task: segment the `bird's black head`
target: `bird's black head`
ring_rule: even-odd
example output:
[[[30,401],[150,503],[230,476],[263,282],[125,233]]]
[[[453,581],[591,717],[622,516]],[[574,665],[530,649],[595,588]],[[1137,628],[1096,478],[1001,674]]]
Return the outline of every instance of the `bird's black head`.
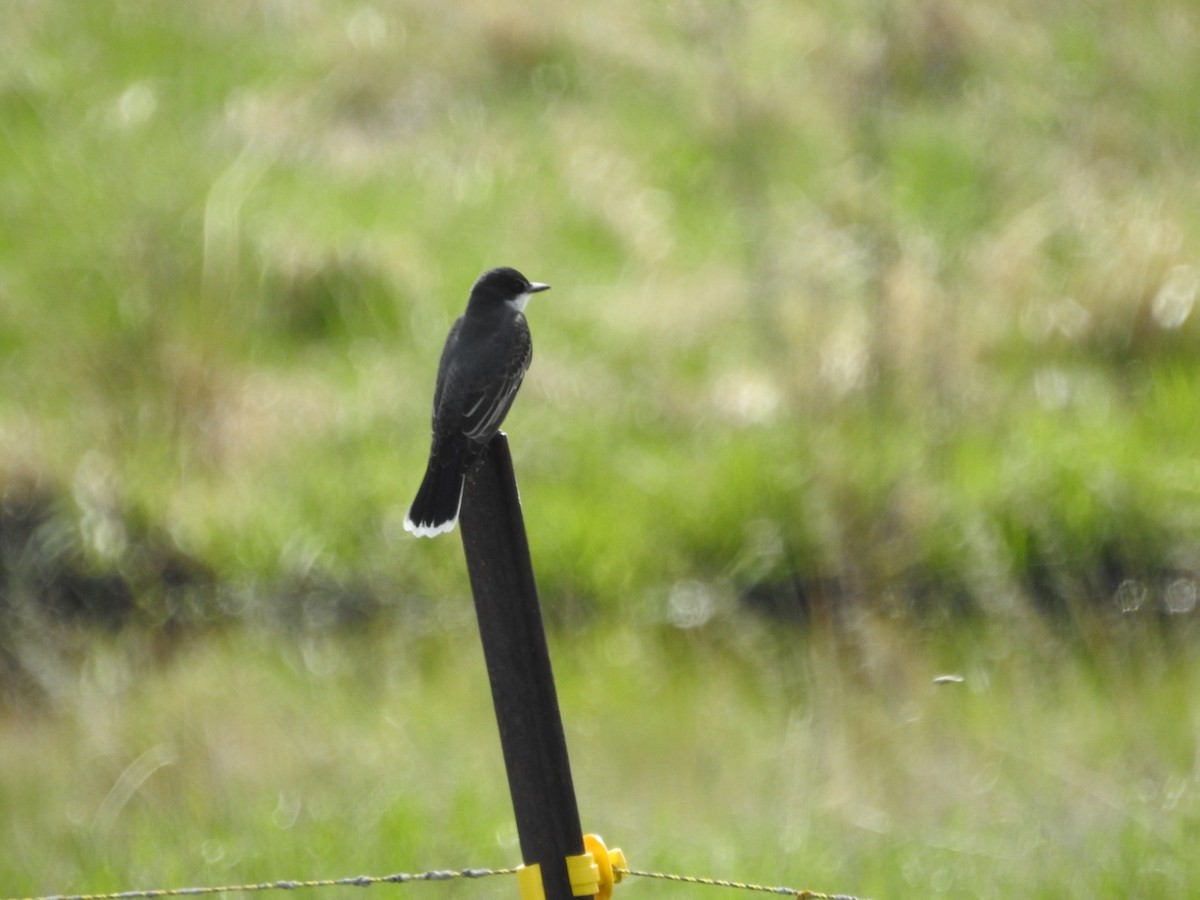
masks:
[[[475,283],[471,292],[470,305],[497,305],[501,303],[509,303],[519,310],[523,309],[530,295],[549,289],[549,285],[530,281],[518,271],[509,267],[499,267],[484,272]]]

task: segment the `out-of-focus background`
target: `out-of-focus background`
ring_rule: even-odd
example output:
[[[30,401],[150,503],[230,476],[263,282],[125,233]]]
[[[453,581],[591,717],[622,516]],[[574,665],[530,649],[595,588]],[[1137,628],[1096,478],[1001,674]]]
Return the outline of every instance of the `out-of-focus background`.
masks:
[[[643,867],[883,896],[1184,896],[1200,882],[1200,610],[1200,18],[1190,0],[1030,2],[427,2],[85,3],[13,1],[0,14],[0,895],[69,893],[520,862],[458,536],[417,543],[400,526],[425,461],[432,382],[443,337],[481,269],[507,263],[555,287],[530,305],[535,362],[508,422],[585,823]],[[631,896],[678,897],[683,888],[646,882],[617,888]],[[405,887],[472,898],[495,884]]]

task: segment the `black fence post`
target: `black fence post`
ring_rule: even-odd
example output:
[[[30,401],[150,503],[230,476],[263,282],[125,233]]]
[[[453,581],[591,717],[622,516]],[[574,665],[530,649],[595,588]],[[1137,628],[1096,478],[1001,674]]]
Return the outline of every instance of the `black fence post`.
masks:
[[[566,744],[511,458],[505,434],[500,433],[490,442],[468,478],[462,503],[460,526],[503,751],[524,864],[540,865],[546,900],[573,900],[566,858],[585,852]]]

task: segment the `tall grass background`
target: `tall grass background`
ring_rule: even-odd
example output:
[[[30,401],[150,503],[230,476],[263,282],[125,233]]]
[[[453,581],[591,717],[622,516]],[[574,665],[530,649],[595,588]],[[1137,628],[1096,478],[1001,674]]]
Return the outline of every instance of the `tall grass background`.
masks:
[[[1188,896],[1199,882],[1197,662],[1200,213],[1200,22],[1187,2],[807,3],[501,3],[6,4],[0,8],[0,689],[0,895],[56,893],[513,863],[519,860],[458,540],[412,541],[399,527],[427,453],[429,401],[441,340],[481,269],[507,263],[554,287],[531,306],[535,364],[508,422],[586,825],[624,848],[635,865],[882,896]],[[665,897],[681,888],[635,881],[619,891]],[[404,888],[470,895],[492,883]]]

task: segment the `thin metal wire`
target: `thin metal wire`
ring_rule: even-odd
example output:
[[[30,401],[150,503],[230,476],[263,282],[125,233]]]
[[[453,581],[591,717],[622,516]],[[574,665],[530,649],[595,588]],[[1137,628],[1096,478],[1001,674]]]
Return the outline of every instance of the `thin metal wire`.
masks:
[[[417,873],[398,873],[382,876],[361,875],[334,879],[302,880],[286,880],[236,885],[141,890],[106,893],[70,894],[25,898],[19,900],[155,900],[159,898],[184,897],[243,892],[255,892],[341,886],[366,887],[377,884],[444,881],[462,878],[472,879],[498,875],[510,875],[516,872],[515,868],[470,868],[459,870],[434,870]]]
[[[863,900],[852,895],[842,894],[829,894],[812,890],[778,886],[769,886],[711,878],[614,868],[614,872],[618,872],[623,876],[644,877],[689,884],[721,887],[742,890],[790,896],[802,900]]]
[[[288,880],[232,885],[139,890],[105,893],[67,894],[20,898],[12,900],[158,900],[162,898],[189,897],[244,892],[258,892],[343,886],[364,887],[380,884],[397,884],[483,878],[491,876],[516,874],[517,868],[469,868],[460,870],[433,870],[417,873],[398,873],[382,876],[361,875],[332,879],[304,880]],[[711,886],[788,896],[801,900],[863,900],[855,896],[844,894],[829,894],[811,890],[777,886],[768,886],[713,878],[614,868],[621,876],[642,877],[695,885]]]

